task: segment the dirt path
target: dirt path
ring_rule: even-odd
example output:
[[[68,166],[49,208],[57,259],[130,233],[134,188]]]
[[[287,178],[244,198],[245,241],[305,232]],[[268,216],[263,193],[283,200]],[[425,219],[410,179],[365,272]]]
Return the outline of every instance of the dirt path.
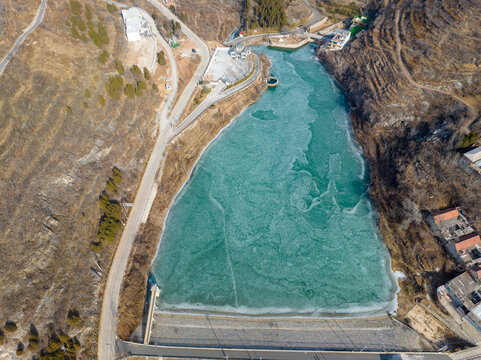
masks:
[[[402,8],[397,8],[395,14],[395,23],[394,25],[395,33],[394,33],[396,45],[396,52],[399,66],[403,74],[411,85],[426,90],[436,92],[441,94],[450,96],[467,107],[470,111],[474,119],[478,112],[477,108],[470,103],[465,99],[449,91],[442,90],[423,85],[418,83],[413,80],[402,59],[401,52],[402,45],[401,43],[399,25]]]

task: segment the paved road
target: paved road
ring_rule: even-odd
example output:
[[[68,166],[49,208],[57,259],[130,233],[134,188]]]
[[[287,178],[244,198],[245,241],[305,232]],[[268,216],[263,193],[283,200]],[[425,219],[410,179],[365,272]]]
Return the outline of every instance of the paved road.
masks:
[[[317,9],[313,7],[309,1],[310,0],[304,0],[304,2],[309,8],[313,14],[313,18],[307,23],[303,26],[307,29],[314,24],[315,24],[320,21],[324,17]]]
[[[309,22],[304,25],[299,26],[289,31],[274,33],[252,35],[245,37],[238,37],[224,43],[227,46],[231,46],[239,44],[252,39],[260,38],[268,36],[287,36],[295,34],[303,36],[308,36],[315,37],[315,34],[308,33],[305,29],[321,20],[323,17],[321,13],[310,4],[308,0],[304,0],[305,3],[310,9],[313,13],[313,18]]]
[[[172,107],[178,88],[178,71],[174,55],[171,48],[161,36],[155,26],[152,26],[167,54],[171,68],[173,87],[162,110],[156,115],[159,122],[159,134],[148,162],[138,190],[132,209],[121,237],[109,271],[105,288],[99,327],[98,350],[98,359],[103,360],[115,359],[115,342],[117,331],[119,296],[122,282],[133,243],[136,237],[140,224],[146,221],[157,191],[159,176],[156,180],[156,175],[160,167],[165,150],[174,134],[179,134],[187,127],[182,125],[175,130],[171,129],[170,123],[175,123],[176,119],[184,110],[199,80],[203,74],[209,62],[209,52],[207,46],[196,35],[174,16],[170,14],[168,9],[152,0],[147,0],[157,7],[169,18],[180,22],[183,32],[197,43],[202,57],[201,63],[193,77],[180,97],[170,116],[168,114]],[[210,105],[248,86],[256,77],[252,77],[247,81],[231,89],[221,96],[215,97]],[[139,9],[152,25],[153,21],[144,10]],[[194,121],[197,117],[190,117],[189,121]],[[257,75],[259,70],[255,70]]]
[[[308,350],[281,350],[250,348],[241,349],[229,348],[214,348],[192,347],[168,346],[157,346],[138,344],[129,342],[119,341],[117,345],[118,347],[118,354],[124,357],[130,356],[171,357],[197,358],[212,359],[227,359],[231,358],[240,359],[290,360],[294,359],[299,360],[402,360],[450,360],[449,356],[445,354],[435,353],[405,353],[401,354],[391,353],[341,352],[312,351]]]
[[[171,114],[171,123],[174,125],[181,116],[185,109],[195,88],[205,72],[209,63],[210,57],[209,49],[202,39],[201,39],[166,7],[159,1],[154,0],[146,0],[154,6],[166,17],[170,20],[176,21],[181,24],[181,31],[190,39],[195,42],[198,52],[201,57],[201,61],[196,71],[180,96]]]
[[[46,8],[47,0],[42,0],[36,16],[34,20],[24,32],[17,40],[14,45],[4,58],[0,62],[0,75],[2,74],[6,66],[16,53],[24,41],[27,36],[40,24],[43,19],[44,14]]]
[[[172,89],[161,111],[157,113],[157,118],[160,123],[158,137],[142,178],[132,209],[121,237],[109,271],[105,288],[99,327],[98,348],[98,356],[100,360],[110,360],[115,358],[115,342],[117,331],[119,296],[122,282],[133,243],[140,225],[147,217],[157,190],[157,185],[154,180],[170,137],[167,115],[171,108],[178,89],[178,73],[175,58],[171,48],[158,32],[155,23],[153,28],[168,57],[172,76]],[[154,22],[144,10],[140,9],[149,21]]]
[[[222,92],[220,91],[224,90],[224,87],[220,88],[218,87],[211,92],[202,103],[199,104],[192,113],[187,116],[174,130],[174,137],[181,133],[212,105],[220,101],[245,88],[254,82],[258,78],[261,68],[261,64],[259,56],[255,54],[252,55],[255,57],[255,69],[253,74],[246,80],[238,85],[226,90]]]

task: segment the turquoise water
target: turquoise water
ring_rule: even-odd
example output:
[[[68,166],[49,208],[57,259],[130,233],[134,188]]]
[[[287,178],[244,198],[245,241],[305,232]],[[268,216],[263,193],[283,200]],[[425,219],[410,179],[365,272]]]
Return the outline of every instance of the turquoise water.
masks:
[[[155,277],[162,292],[157,304],[164,310],[205,311],[250,314],[282,314],[313,316],[362,316],[394,310],[397,286],[390,268],[389,256],[376,227],[376,214],[368,195],[366,165],[352,136],[345,100],[320,63],[315,60],[313,47],[305,47],[292,53],[258,48],[272,59],[272,74],[279,78],[279,86],[265,92],[258,102],[248,108],[209,146],[197,164],[190,179],[177,197],[167,217],[165,229],[153,267]]]

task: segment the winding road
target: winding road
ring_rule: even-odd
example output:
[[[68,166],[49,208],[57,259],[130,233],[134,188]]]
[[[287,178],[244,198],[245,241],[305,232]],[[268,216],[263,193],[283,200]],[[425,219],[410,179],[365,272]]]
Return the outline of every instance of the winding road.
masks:
[[[151,4],[157,8],[162,14],[170,20],[175,21],[180,23],[182,32],[190,39],[195,42],[199,53],[201,57],[201,61],[196,71],[183,91],[171,113],[171,123],[174,125],[180,117],[185,109],[189,101],[191,96],[206,70],[210,59],[210,54],[208,46],[200,38],[166,7],[157,0],[146,0]]]
[[[147,0],[169,18],[180,23],[182,31],[197,44],[201,58],[201,62],[192,78],[182,93],[173,109],[172,108],[178,89],[178,72],[175,57],[170,46],[160,35],[151,17],[144,10],[140,9],[153,28],[167,54],[170,64],[173,83],[173,87],[162,109],[156,114],[159,122],[159,134],[143,175],[133,206],[121,237],[109,270],[105,287],[99,325],[98,346],[98,360],[110,360],[115,358],[116,354],[115,348],[117,329],[119,299],[123,277],[126,270],[131,250],[139,228],[141,224],[145,223],[156,195],[162,171],[159,171],[168,144],[174,137],[178,135],[202,114],[211,105],[250,85],[256,79],[260,72],[260,67],[256,69],[255,74],[242,83],[222,93],[213,92],[213,96],[209,98],[209,102],[202,102],[197,109],[195,116],[190,116],[174,129],[172,127],[185,109],[197,84],[206,70],[210,57],[209,50],[206,44],[165,7],[154,0]],[[256,66],[260,66],[260,61],[256,55]]]
[[[155,177],[161,163],[165,149],[169,140],[168,113],[172,107],[178,88],[178,71],[174,55],[171,48],[158,31],[154,23],[153,29],[166,52],[171,70],[173,83],[171,91],[161,111],[156,114],[159,122],[159,134],[148,162],[137,193],[136,198],[120,240],[109,271],[104,292],[99,326],[98,345],[98,358],[108,360],[115,358],[115,345],[117,330],[119,298],[121,286],[133,243],[135,239],[140,225],[147,218],[155,196],[157,188]],[[144,10],[139,9],[152,26],[153,20]]]
[[[23,33],[17,40],[13,46],[4,58],[0,62],[0,75],[2,74],[5,68],[10,61],[16,53],[26,38],[31,32],[36,29],[43,19],[45,12],[47,0],[42,0],[38,10],[35,18],[32,22]]]

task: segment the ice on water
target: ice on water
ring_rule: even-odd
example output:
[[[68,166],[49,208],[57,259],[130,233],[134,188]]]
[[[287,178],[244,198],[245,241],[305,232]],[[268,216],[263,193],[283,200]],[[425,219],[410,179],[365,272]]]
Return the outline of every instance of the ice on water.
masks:
[[[172,206],[154,265],[154,273],[162,292],[159,303],[162,310],[200,310],[230,312],[246,314],[282,314],[323,316],[342,315],[359,316],[394,310],[397,285],[390,267],[389,257],[376,226],[376,215],[368,195],[364,160],[352,138],[349,119],[344,99],[320,64],[312,60],[313,48],[306,47],[292,53],[260,49],[272,58],[272,72],[281,80],[278,87],[265,93],[258,102],[245,111],[204,153],[191,178]]]

